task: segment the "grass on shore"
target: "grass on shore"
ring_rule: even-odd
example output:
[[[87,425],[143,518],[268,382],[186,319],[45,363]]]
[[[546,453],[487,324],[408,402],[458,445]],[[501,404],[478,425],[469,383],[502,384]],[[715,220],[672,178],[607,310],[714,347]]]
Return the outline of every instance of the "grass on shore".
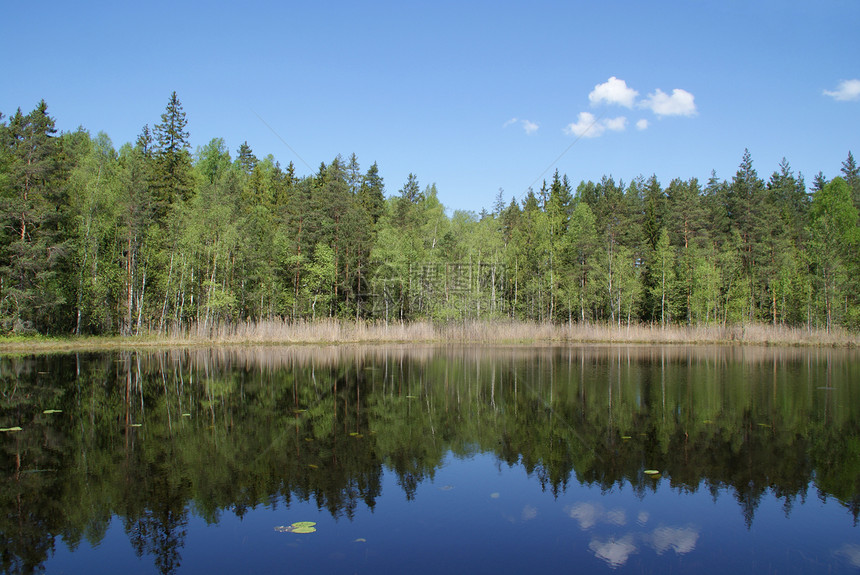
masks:
[[[287,322],[281,319],[210,326],[194,326],[189,329],[130,336],[100,336],[86,337],[0,336],[0,352],[39,352],[85,350],[135,349],[139,348],[226,345],[249,345],[435,343],[532,344],[618,343],[674,344],[679,345],[714,344],[851,347],[860,347],[860,334],[843,331],[812,329],[755,324],[731,326],[683,326],[584,324],[567,324],[559,325],[531,322],[483,321],[436,324],[429,322],[391,323],[374,323],[331,320]]]

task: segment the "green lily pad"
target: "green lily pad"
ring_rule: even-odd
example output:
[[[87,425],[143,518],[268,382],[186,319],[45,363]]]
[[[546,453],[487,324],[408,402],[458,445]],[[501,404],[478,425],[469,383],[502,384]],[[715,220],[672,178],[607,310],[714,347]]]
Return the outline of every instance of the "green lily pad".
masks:
[[[21,427],[16,426],[14,427],[4,428],[0,428],[0,432],[15,432],[22,431]]]
[[[51,414],[62,413],[62,410],[54,409],[47,409],[43,411],[43,414]]]
[[[307,521],[300,522],[296,522],[288,526],[276,526],[275,530],[279,532],[285,532],[303,534],[311,533],[316,531],[315,522]]]
[[[645,469],[643,473],[650,476],[655,476],[660,475],[660,471],[659,470],[649,469]]]
[[[621,439],[624,440],[629,440],[633,438],[630,436],[622,436]]]
[[[182,413],[182,417],[191,417],[191,414],[189,413]]]
[[[406,395],[405,398],[408,399],[416,399],[417,397],[418,396],[410,395]]]
[[[140,423],[134,423],[130,424],[130,427],[140,427],[143,425]]]

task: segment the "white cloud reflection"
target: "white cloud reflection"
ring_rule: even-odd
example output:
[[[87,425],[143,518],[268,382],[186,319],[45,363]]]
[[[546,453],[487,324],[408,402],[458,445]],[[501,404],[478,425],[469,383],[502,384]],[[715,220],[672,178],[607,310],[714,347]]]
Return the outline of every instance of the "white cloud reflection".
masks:
[[[598,503],[580,502],[565,508],[566,514],[577,522],[583,531],[590,530],[599,525],[609,525],[602,530],[607,530],[613,535],[607,538],[593,537],[588,546],[596,557],[606,562],[610,567],[615,568],[625,564],[631,555],[638,552],[642,546],[652,548],[659,555],[671,550],[680,555],[692,552],[696,547],[700,533],[698,529],[692,526],[682,527],[660,526],[650,531],[638,529],[626,533],[611,533],[628,524],[627,513],[623,508],[615,508],[607,511]],[[845,545],[836,553],[845,557],[855,565],[860,566],[860,546]],[[649,512],[643,510],[636,513],[636,524],[642,529],[651,519]]]
[[[603,507],[598,504],[582,502],[572,506],[567,507],[565,510],[569,517],[570,517],[578,522],[582,530],[590,529],[599,523],[607,523],[612,525],[621,526],[626,525],[626,512],[621,508],[604,511]]]
[[[631,555],[639,551],[633,540],[633,535],[628,535],[620,539],[612,538],[608,540],[604,541],[594,538],[589,545],[589,549],[600,559],[604,561],[612,568],[616,568],[625,564]]]
[[[526,505],[523,509],[522,514],[522,520],[525,521],[531,520],[536,518],[538,514],[538,510],[534,506],[530,505]]]
[[[600,513],[602,512],[597,505],[588,503],[579,503],[566,509],[567,512],[570,517],[578,522],[582,530],[586,530],[592,527],[596,524]]]
[[[678,554],[685,554],[691,552],[695,547],[699,536],[699,532],[690,527],[682,528],[660,527],[651,534],[650,541],[658,555],[670,549],[674,550]]]
[[[622,509],[614,509],[616,510],[611,510],[606,513],[605,518],[606,522],[614,525],[621,526],[626,525],[626,512]]]
[[[835,552],[837,556],[840,556],[844,558],[854,567],[860,568],[860,545],[854,544],[845,544]]]

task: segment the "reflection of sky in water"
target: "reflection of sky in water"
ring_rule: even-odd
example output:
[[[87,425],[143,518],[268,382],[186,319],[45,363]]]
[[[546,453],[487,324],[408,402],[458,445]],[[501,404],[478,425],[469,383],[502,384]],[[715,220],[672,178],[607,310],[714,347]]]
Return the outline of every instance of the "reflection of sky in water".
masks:
[[[614,525],[621,526],[626,525],[626,514],[624,510],[620,509],[616,509],[610,511],[606,513],[605,518],[606,522]]]
[[[593,539],[589,545],[589,549],[599,558],[605,561],[610,567],[615,568],[620,566],[626,563],[630,555],[636,553],[638,549],[634,543],[632,535],[628,535],[619,540],[613,539],[602,541],[598,539]]]
[[[680,528],[660,527],[653,532],[650,537],[651,543],[657,553],[661,554],[665,551],[671,549],[680,554],[688,553],[694,549],[699,536],[699,532],[691,528]]]
[[[610,567],[615,568],[625,564],[631,555],[637,552],[641,545],[651,546],[659,556],[670,549],[679,555],[689,553],[695,549],[699,536],[698,529],[691,527],[677,527],[661,526],[649,532],[633,531],[621,536],[616,535],[608,538],[592,537],[588,547],[596,557],[606,562]],[[621,527],[626,525],[626,510],[617,507],[607,511],[598,503],[580,502],[565,508],[566,514],[577,522],[582,530],[587,531],[601,525]],[[648,511],[638,511],[637,516],[637,525],[644,526],[650,518]],[[856,550],[858,562],[860,560],[860,546]],[[844,555],[848,555],[847,550]]]
[[[602,511],[599,505],[588,503],[579,503],[571,507],[567,508],[567,512],[571,518],[576,520],[579,524],[581,529],[585,530],[594,526],[597,522],[599,516]]]
[[[585,530],[589,529],[599,523],[604,523],[618,526],[622,526],[626,524],[626,514],[625,510],[619,508],[608,511],[604,511],[603,507],[599,504],[582,502],[566,508],[565,510],[568,515],[579,523],[581,529]]]
[[[522,519],[525,521],[537,518],[538,513],[537,509],[531,505],[526,505],[522,512]]]
[[[860,568],[860,545],[854,544],[845,544],[836,551],[836,555],[845,558],[852,566]]]

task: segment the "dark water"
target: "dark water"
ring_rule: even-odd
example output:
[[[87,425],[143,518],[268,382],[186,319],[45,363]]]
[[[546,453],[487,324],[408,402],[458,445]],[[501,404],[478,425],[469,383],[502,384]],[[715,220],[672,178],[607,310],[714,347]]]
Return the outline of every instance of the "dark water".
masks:
[[[0,428],[22,430],[0,432],[0,570],[9,573],[496,573],[560,572],[593,573],[858,573],[860,561],[860,354],[850,351],[747,348],[612,347],[524,348],[343,347],[339,348],[257,348],[0,358]],[[299,521],[314,521],[316,531],[304,534],[277,530]]]

